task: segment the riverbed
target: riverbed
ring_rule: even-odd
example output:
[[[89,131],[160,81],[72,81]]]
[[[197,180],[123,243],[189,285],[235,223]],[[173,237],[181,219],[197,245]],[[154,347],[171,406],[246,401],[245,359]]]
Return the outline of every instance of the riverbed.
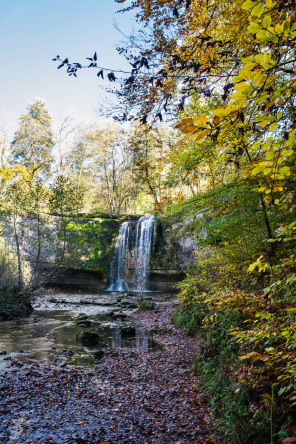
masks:
[[[68,353],[77,353],[70,347],[82,347],[73,345],[73,337],[67,345],[60,338],[70,336],[73,327],[76,332],[76,318],[82,307],[70,295],[66,305],[62,302],[48,302],[54,299],[64,300],[65,293],[46,295],[45,299],[34,302],[39,306],[31,319],[16,321],[6,321],[0,324],[8,326],[10,322],[20,322],[12,325],[15,332],[14,337],[18,348],[27,341],[32,342],[33,335],[38,343],[33,346],[38,351],[41,344],[43,352],[30,362],[20,356],[14,357],[10,351],[7,356],[10,367],[0,370],[0,444],[12,443],[23,444],[94,444],[98,443],[127,444],[163,444],[222,443],[215,432],[214,419],[199,388],[198,377],[190,370],[197,351],[197,342],[172,325],[170,319],[175,301],[171,295],[155,295],[155,305],[153,309],[142,313],[131,307],[124,309],[120,306],[83,306],[89,310],[87,316],[94,321],[96,316],[106,316],[121,307],[123,319],[115,320],[116,328],[127,324],[136,326],[145,336],[158,346],[151,349],[141,346],[117,346],[114,338],[104,346],[104,353],[95,363],[83,365],[70,363]],[[47,339],[50,349],[61,347],[55,362],[45,355]],[[82,346],[85,354],[91,354],[93,348]],[[105,295],[105,302],[110,298],[114,300],[113,295]],[[47,313],[43,318],[41,314]]]
[[[57,365],[70,364],[93,366],[97,362],[94,354],[100,350],[119,348],[138,348],[144,351],[152,352],[158,347],[151,337],[140,326],[135,326],[134,333],[129,335],[122,334],[122,329],[126,326],[134,325],[130,316],[137,311],[137,304],[138,295],[127,296],[123,294],[106,292],[98,293],[85,293],[77,291],[60,292],[46,291],[34,301],[34,311],[31,316],[25,318],[0,322],[0,369],[12,369],[17,361],[30,364],[35,362],[52,363]],[[173,295],[160,293],[146,293],[144,297],[157,307],[174,300]],[[95,344],[81,344],[76,338],[78,333],[84,330],[91,331],[98,333],[98,339]],[[79,322],[77,318],[83,314],[86,319]]]

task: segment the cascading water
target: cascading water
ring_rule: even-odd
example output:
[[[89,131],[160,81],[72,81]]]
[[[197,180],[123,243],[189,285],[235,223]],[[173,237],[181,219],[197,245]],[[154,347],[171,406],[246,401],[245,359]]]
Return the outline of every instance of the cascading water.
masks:
[[[124,222],[120,227],[119,234],[115,251],[112,261],[111,266],[111,282],[106,291],[123,291],[127,289],[127,283],[125,279],[126,272],[125,271],[125,259],[128,253],[128,245],[130,229],[130,222]]]
[[[148,291],[148,280],[150,257],[153,226],[154,220],[154,216],[142,216],[137,222],[131,221],[124,222],[120,228],[117,244],[111,265],[111,282],[106,291],[124,291],[128,289],[135,291]]]

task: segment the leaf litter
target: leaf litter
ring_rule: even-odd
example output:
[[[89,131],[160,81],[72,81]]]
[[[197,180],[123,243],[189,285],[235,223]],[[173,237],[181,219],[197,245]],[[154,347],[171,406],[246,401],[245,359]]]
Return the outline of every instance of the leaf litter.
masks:
[[[214,418],[200,390],[198,377],[190,370],[197,350],[196,339],[187,336],[170,323],[172,308],[166,308],[161,311],[150,311],[133,315],[133,321],[153,334],[153,338],[162,348],[152,353],[137,349],[106,349],[103,359],[91,369],[87,369],[63,363],[59,366],[42,363],[34,363],[27,366],[15,359],[11,359],[12,370],[3,372],[0,376],[0,444],[12,443],[49,444],[93,444],[98,443],[109,444],[167,444],[222,443],[215,429]]]

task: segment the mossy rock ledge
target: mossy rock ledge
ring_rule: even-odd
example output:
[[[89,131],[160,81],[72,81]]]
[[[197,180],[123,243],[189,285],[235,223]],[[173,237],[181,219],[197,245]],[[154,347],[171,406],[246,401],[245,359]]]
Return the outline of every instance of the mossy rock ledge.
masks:
[[[76,340],[83,343],[95,344],[97,343],[99,339],[99,335],[97,333],[88,331],[80,331],[76,336]]]

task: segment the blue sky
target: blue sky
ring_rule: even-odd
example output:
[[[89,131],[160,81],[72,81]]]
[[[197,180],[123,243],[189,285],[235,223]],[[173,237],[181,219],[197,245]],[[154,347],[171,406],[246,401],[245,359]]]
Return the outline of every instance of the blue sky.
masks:
[[[104,92],[101,86],[108,85],[96,77],[95,70],[84,70],[79,73],[78,78],[69,77],[61,70],[57,70],[57,64],[50,60],[58,54],[62,57],[68,57],[71,62],[77,61],[82,62],[97,51],[99,65],[116,69],[122,69],[127,68],[127,62],[116,51],[116,44],[121,41],[123,37],[114,27],[114,20],[123,32],[129,34],[134,24],[132,14],[115,14],[121,7],[112,0],[0,0],[0,49],[1,59],[0,82],[0,113],[12,120],[17,118],[24,113],[28,104],[33,102],[36,97],[45,99],[48,103],[48,107],[53,118],[57,118],[63,114],[70,111],[85,118],[92,118],[96,116],[95,110],[100,102],[104,101]]]

